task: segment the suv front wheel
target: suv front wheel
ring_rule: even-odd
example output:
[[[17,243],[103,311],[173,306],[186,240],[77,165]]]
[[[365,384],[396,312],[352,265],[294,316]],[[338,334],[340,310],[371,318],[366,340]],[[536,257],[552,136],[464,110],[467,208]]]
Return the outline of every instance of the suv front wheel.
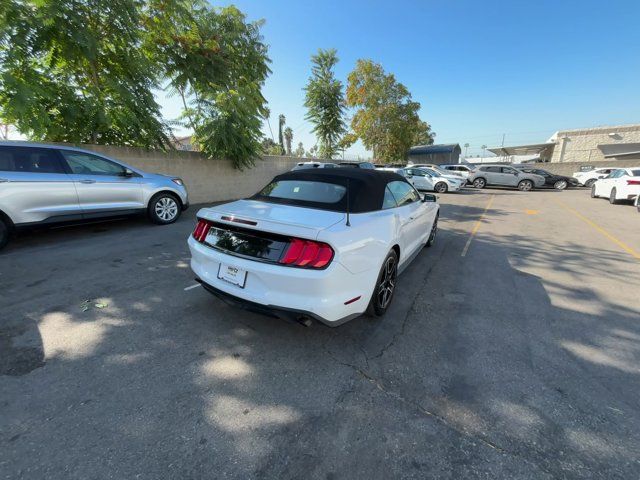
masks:
[[[175,222],[179,217],[181,213],[181,206],[179,200],[173,195],[169,193],[164,193],[162,192],[157,194],[150,200],[148,208],[148,216],[153,223],[164,225]]]

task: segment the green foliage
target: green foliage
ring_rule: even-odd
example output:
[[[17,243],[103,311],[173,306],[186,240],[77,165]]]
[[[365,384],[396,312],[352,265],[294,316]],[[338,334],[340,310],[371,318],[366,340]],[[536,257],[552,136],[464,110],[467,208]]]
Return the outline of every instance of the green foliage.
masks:
[[[299,157],[304,157],[305,154],[305,150],[302,142],[299,142],[297,147],[294,153],[294,156]]]
[[[417,143],[431,143],[433,134],[431,134],[429,125],[419,119],[418,112],[420,104],[412,100],[408,89],[396,80],[394,74],[386,74],[382,66],[369,60],[358,60],[355,69],[349,74],[346,95],[346,105],[356,109],[351,124],[355,137],[361,139],[365,147],[373,151],[374,159],[386,163],[395,162],[405,158],[409,148]]]
[[[286,155],[291,156],[292,154],[293,131],[290,127],[286,127],[284,131],[284,136],[286,151]]]
[[[166,147],[169,142],[167,127],[160,120],[160,110],[150,90],[158,85],[149,59],[141,47],[141,0],[4,0],[0,7],[0,118],[4,122],[16,125],[19,131],[36,140],[127,145],[150,147]]]
[[[312,56],[312,72],[305,89],[306,95],[304,104],[308,111],[305,118],[314,124],[313,132],[317,135],[319,146],[319,157],[329,159],[339,151],[338,142],[346,130],[346,125],[343,117],[345,108],[342,82],[335,78],[334,68],[338,61],[336,49],[324,50],[320,49],[317,54]]]
[[[184,108],[182,118],[193,131],[203,153],[211,157],[230,159],[239,170],[251,166],[262,151],[262,123],[269,113],[261,89],[270,72],[266,46],[260,33],[261,22],[247,22],[244,14],[234,7],[214,8],[202,0],[150,0],[147,10],[147,49],[156,63],[156,67],[169,82],[169,90],[182,98]]]
[[[261,143],[262,150],[261,150],[263,154],[268,155],[280,155],[281,153],[280,145],[278,144],[270,138],[264,138]]]
[[[283,129],[286,122],[286,118],[285,115],[281,114],[279,116],[279,144],[281,149],[280,154],[281,155],[285,155],[285,149],[283,133]]]
[[[431,127],[428,123],[420,120],[418,120],[416,124],[416,129],[412,143],[412,145],[433,145],[435,138],[435,132],[432,132]]]

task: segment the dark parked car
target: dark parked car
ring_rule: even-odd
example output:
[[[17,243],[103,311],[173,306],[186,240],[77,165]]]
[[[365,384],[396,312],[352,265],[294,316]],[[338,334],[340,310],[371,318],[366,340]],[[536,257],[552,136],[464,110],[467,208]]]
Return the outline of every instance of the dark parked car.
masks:
[[[514,166],[524,172],[539,175],[545,178],[545,182],[544,187],[549,188],[554,188],[562,191],[568,187],[575,187],[579,186],[578,180],[572,177],[557,175],[542,169],[535,168],[528,166]]]

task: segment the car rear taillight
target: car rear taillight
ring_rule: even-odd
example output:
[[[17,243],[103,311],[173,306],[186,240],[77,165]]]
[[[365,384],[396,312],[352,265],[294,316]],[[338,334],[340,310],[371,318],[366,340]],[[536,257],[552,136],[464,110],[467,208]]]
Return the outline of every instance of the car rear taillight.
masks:
[[[640,185],[640,180],[627,180],[627,185]]]
[[[329,245],[325,243],[306,240],[296,238],[292,238],[286,248],[284,253],[278,263],[294,266],[320,269],[328,265],[331,261],[334,255],[334,251]]]
[[[193,235],[194,239],[200,243],[203,243],[212,225],[206,220],[198,219],[198,223],[197,223],[192,235]]]

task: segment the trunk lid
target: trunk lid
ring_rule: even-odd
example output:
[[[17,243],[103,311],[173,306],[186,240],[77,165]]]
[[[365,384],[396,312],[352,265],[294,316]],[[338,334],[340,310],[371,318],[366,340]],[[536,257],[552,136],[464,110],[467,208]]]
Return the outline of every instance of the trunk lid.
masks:
[[[279,204],[253,200],[239,200],[229,203],[201,209],[196,216],[221,224],[225,224],[242,228],[313,240],[317,238],[319,232],[341,221],[347,221],[344,213]]]

